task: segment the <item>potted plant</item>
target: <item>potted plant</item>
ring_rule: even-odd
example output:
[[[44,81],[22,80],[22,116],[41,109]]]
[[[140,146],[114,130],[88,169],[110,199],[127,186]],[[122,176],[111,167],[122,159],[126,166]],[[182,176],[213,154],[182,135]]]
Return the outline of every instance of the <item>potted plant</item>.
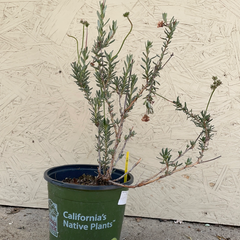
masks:
[[[102,0],[97,16],[97,36],[90,50],[88,46],[88,22],[82,20],[83,31],[81,44],[74,36],[69,36],[76,40],[77,50],[77,61],[72,63],[73,77],[88,103],[91,114],[91,120],[95,128],[97,159],[97,165],[70,165],[60,166],[49,169],[45,172],[44,177],[48,181],[49,195],[50,239],[60,239],[119,240],[128,190],[130,188],[142,187],[183,170],[214,159],[202,161],[204,154],[213,135],[212,118],[208,112],[208,108],[214,92],[221,82],[217,77],[212,77],[213,81],[209,98],[205,108],[199,114],[195,114],[186,104],[181,102],[179,97],[174,101],[168,99],[159,93],[159,82],[160,72],[167,64],[174,55],[168,53],[168,49],[179,21],[173,17],[168,21],[166,12],[162,16],[162,21],[158,22],[158,27],[163,29],[165,35],[160,53],[153,56],[150,51],[153,45],[152,41],[147,41],[142,59],[142,66],[143,72],[141,77],[134,73],[134,57],[130,54],[126,56],[121,73],[117,72],[117,66],[123,63],[117,59],[133,27],[128,12],[123,15],[130,23],[130,29],[117,51],[109,51],[108,47],[114,42],[114,37],[117,30],[117,22],[113,21],[107,33],[106,27],[109,21],[105,19],[106,3]],[[163,98],[175,107],[175,110],[180,111],[201,130],[195,140],[189,142],[185,149],[177,152],[174,160],[172,156],[172,150],[164,147],[160,152],[160,163],[159,170],[152,176],[138,183],[133,184],[133,177],[130,172],[140,163],[140,159],[128,170],[123,171],[116,168],[118,162],[124,159],[126,145],[135,135],[133,128],[126,129],[125,125],[132,110],[139,99],[143,99],[146,112],[142,118],[146,123],[150,120],[149,115],[154,113],[154,100],[157,97]],[[183,160],[187,153],[197,146],[199,151],[195,162],[190,158]],[[95,92],[91,84],[95,81]]]

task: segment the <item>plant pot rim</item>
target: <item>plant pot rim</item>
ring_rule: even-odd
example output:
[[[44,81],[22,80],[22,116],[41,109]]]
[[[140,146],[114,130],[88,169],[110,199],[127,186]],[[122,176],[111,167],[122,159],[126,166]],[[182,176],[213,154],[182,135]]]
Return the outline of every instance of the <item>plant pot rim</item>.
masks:
[[[85,172],[89,173],[88,174],[92,173],[97,176],[97,169],[98,165],[92,164],[66,164],[68,165],[63,165],[52,167],[48,169],[44,172],[44,179],[49,183],[62,187],[81,190],[111,190],[120,188],[124,188],[119,186],[113,185],[100,185],[98,186],[74,184],[61,181],[67,177],[77,177],[81,175]],[[117,179],[119,177],[124,174],[124,170],[118,169],[114,169],[113,173],[112,175],[113,179]],[[131,185],[132,184],[134,179],[133,175],[130,172],[128,175],[128,181],[125,183],[123,183],[123,178],[120,180],[122,180],[121,184],[127,185]],[[79,172],[78,176],[74,175],[75,176],[69,176],[70,173],[74,174],[75,171],[75,174],[78,170]]]

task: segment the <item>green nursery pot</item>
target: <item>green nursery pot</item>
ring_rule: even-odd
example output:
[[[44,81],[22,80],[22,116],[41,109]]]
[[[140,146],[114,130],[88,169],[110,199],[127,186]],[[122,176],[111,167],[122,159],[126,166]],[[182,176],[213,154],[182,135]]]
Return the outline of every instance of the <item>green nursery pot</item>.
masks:
[[[70,178],[77,178],[83,174],[90,175],[97,175],[97,169],[98,165],[65,165],[63,166],[54,167],[45,171],[44,176],[45,179],[48,183],[49,222],[50,240],[119,240],[121,232],[122,225],[127,198],[128,188],[121,187],[112,185],[108,186],[87,186],[67,183],[61,181],[67,177]],[[124,174],[123,170],[115,169],[111,179],[115,179]],[[130,185],[133,181],[133,176],[128,173],[128,181],[123,184]]]

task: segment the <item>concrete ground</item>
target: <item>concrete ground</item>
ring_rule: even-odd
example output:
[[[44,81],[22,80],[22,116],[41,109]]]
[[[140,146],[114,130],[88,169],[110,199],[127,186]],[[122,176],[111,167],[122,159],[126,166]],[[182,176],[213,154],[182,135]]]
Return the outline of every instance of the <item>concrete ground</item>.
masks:
[[[240,227],[227,226],[195,223],[186,222],[180,223],[156,219],[151,219],[131,217],[125,217],[123,225],[121,240],[199,240],[240,240]],[[12,207],[0,206],[0,240],[49,240],[48,221],[48,210]]]

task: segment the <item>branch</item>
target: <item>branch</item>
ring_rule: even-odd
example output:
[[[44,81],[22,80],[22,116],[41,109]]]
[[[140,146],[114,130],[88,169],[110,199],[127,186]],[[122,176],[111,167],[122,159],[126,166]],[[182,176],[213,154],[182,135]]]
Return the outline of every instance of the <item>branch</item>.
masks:
[[[119,183],[113,182],[115,181],[109,180],[109,181],[111,184],[116,185],[121,187],[130,188],[135,188],[144,186],[157,181],[164,178],[172,175],[177,172],[179,172],[185,169],[193,167],[199,164],[209,162],[217,159],[221,157],[222,156],[218,156],[218,157],[202,162],[200,162],[196,161],[196,162],[190,165],[182,167],[177,169],[171,173],[166,175],[162,175],[154,178],[152,176],[150,179],[144,180],[137,184],[133,185],[126,185]],[[153,176],[155,176],[159,175],[159,173],[163,171],[162,170],[158,173]]]
[[[119,181],[121,179],[126,175],[132,171],[140,162],[142,159],[140,158],[132,167],[130,170],[118,178],[113,180],[113,182]],[[111,182],[111,181],[112,180],[108,181]]]
[[[131,137],[133,126],[132,129],[129,130],[129,134],[127,138],[125,140],[122,148],[119,154],[117,159],[114,164],[115,166],[120,159],[121,155],[122,155],[128,141]]]

